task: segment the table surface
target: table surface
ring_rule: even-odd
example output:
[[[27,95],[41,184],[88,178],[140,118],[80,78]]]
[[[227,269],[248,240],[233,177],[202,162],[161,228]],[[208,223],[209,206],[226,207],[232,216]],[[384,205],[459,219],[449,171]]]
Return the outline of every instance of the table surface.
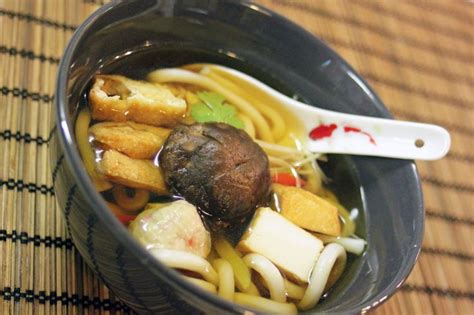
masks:
[[[398,292],[374,312],[378,314],[466,314],[474,309],[474,249],[472,245],[474,224],[473,140],[474,128],[474,5],[455,1],[384,1],[304,0],[298,1],[262,0],[258,2],[293,20],[326,42],[349,62],[372,86],[396,118],[438,124],[450,129],[453,147],[445,159],[434,162],[418,162],[426,206],[426,228],[422,251],[413,272]],[[48,161],[48,144],[51,104],[57,67],[66,43],[77,26],[100,5],[100,1],[82,0],[0,0],[0,314],[103,313],[125,313],[130,311],[108,291],[84,264],[69,239],[53,194]]]

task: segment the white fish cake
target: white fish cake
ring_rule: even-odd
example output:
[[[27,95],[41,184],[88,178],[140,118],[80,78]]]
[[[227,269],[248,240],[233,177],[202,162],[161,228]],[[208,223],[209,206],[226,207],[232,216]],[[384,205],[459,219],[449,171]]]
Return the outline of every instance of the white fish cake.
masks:
[[[89,93],[89,101],[91,106],[93,119],[101,121],[110,121],[119,122],[130,121],[157,126],[173,127],[184,117],[187,108],[186,101],[182,98],[177,97],[167,88],[161,85],[142,81],[133,80],[120,75],[96,75],[94,83]]]
[[[168,204],[162,207],[153,207],[140,213],[134,221],[130,224],[129,229],[132,233],[148,250],[155,249],[174,249],[189,252],[204,258],[208,256],[211,248],[211,239],[210,234],[206,229],[195,206],[183,200],[179,200]]]
[[[238,248],[243,251],[257,253],[262,255],[271,261],[291,278],[301,283],[308,283],[309,277],[313,267],[319,256],[323,248],[323,243],[317,238],[291,222],[275,211],[268,208],[259,208],[256,212],[254,217],[247,230],[238,244]]]

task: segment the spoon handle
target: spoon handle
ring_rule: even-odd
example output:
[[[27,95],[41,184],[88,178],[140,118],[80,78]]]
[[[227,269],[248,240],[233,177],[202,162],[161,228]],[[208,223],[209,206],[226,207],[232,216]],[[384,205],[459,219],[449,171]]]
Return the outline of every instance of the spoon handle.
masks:
[[[308,149],[313,152],[337,153],[359,155],[364,155],[407,159],[430,160],[439,159],[446,155],[450,146],[450,137],[448,132],[443,128],[434,125],[377,118],[339,113],[307,106],[295,101],[300,104],[292,104],[300,108],[295,113],[303,123],[309,139],[307,143]]]
[[[439,159],[446,155],[450,147],[450,136],[446,129],[435,125],[361,116],[341,113],[322,109],[302,103],[284,95],[256,79],[236,70],[221,66],[212,66],[212,68],[219,69],[243,81],[251,84],[275,99],[279,103],[295,115],[304,125],[308,139],[307,146],[310,151],[318,153],[334,153],[375,156],[406,159],[431,160]]]

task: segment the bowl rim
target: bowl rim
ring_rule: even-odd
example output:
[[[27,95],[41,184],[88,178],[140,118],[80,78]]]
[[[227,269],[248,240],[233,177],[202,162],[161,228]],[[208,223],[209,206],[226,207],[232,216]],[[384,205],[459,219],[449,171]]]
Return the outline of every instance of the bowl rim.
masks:
[[[261,313],[251,308],[227,301],[214,294],[201,290],[197,290],[195,286],[181,277],[178,273],[157,260],[131,236],[126,228],[115,217],[109,210],[104,200],[94,187],[90,178],[85,170],[79,153],[75,146],[74,125],[67,124],[67,92],[68,72],[75,49],[80,42],[84,34],[97,19],[120,3],[122,1],[114,0],[102,6],[81,23],[72,36],[67,45],[57,70],[55,106],[55,124],[60,145],[67,163],[77,178],[75,183],[82,194],[89,197],[88,202],[96,207],[92,207],[95,214],[108,226],[110,231],[118,242],[133,253],[135,257],[155,275],[172,287],[189,295],[194,295],[208,303],[226,311],[243,313],[249,310],[256,313]],[[354,75],[363,92],[372,100],[371,104],[379,110],[378,117],[393,118],[377,95],[367,83],[343,58],[324,42],[302,27],[278,13],[250,0],[239,0],[232,3],[254,11],[257,14],[263,14],[272,19],[285,25],[289,30],[307,38],[327,50],[329,54]],[[420,178],[415,163],[411,161],[413,168],[414,182],[418,188],[414,193],[414,197],[419,200],[416,207],[421,213],[421,222],[418,222],[418,234],[414,239],[415,246],[407,253],[409,265],[401,276],[397,274],[394,278],[402,279],[395,286],[389,285],[362,307],[349,308],[348,313],[358,313],[373,309],[389,298],[403,284],[413,268],[421,250],[421,245],[424,232],[424,209]]]

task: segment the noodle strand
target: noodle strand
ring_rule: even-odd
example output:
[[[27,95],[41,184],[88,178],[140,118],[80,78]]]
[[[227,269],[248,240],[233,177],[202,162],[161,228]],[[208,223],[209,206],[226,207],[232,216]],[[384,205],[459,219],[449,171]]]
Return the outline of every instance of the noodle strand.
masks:
[[[243,293],[234,293],[234,302],[240,304],[255,308],[264,312],[272,314],[284,314],[286,315],[297,314],[297,310],[296,306],[292,303],[286,303],[278,302],[265,298],[257,296],[247,294]]]
[[[340,244],[332,243],[326,246],[321,253],[311,273],[309,284],[302,299],[298,304],[298,308],[302,310],[307,310],[315,306],[324,292],[329,276],[337,260],[340,264],[345,265],[347,257],[344,249]],[[343,268],[338,268],[338,270],[343,270]],[[339,278],[340,274],[336,278]]]
[[[217,289],[215,285],[204,280],[191,277],[187,276],[183,276],[185,279],[196,285],[205,290],[213,293],[217,293]]]
[[[243,259],[249,268],[251,268],[258,272],[264,280],[270,292],[271,299],[278,302],[285,302],[286,300],[285,288],[283,278],[278,268],[265,257],[258,254],[253,253],[245,256]]]
[[[165,249],[150,249],[150,253],[152,254],[168,267],[181,269],[188,270],[199,273],[205,280],[217,286],[219,283],[219,277],[217,273],[208,261],[203,258],[193,254],[186,252],[177,250]]]
[[[250,295],[259,296],[260,296],[260,293],[258,289],[254,283],[252,281],[249,286],[246,290],[245,290],[242,292]]]
[[[336,237],[320,234],[315,235],[325,244],[330,243],[336,243],[342,246],[347,252],[352,253],[357,255],[361,255],[364,250],[365,246],[367,242],[365,240],[357,238],[343,237]]]
[[[229,90],[236,91],[237,94],[248,101],[256,108],[257,108],[268,121],[272,127],[272,132],[275,140],[278,141],[284,136],[286,128],[286,124],[280,115],[273,109],[262,103],[259,98],[255,96],[241,88],[233,82],[232,82],[211,70],[209,67],[204,67],[200,72],[210,78],[229,89]]]
[[[241,119],[244,124],[244,129],[247,133],[253,139],[255,139],[256,135],[256,132],[255,127],[252,121],[248,116],[238,113],[237,116]]]
[[[112,188],[112,184],[105,180],[101,174],[97,172],[94,152],[90,143],[89,142],[89,135],[88,131],[91,120],[90,110],[86,107],[80,111],[76,120],[75,133],[77,143],[80,154],[83,160],[84,165],[91,179],[95,185],[97,190],[101,192]]]
[[[306,288],[293,283],[294,282],[291,282],[286,279],[284,279],[285,288],[287,293],[288,297],[297,300],[299,300],[303,298],[305,291]]]

